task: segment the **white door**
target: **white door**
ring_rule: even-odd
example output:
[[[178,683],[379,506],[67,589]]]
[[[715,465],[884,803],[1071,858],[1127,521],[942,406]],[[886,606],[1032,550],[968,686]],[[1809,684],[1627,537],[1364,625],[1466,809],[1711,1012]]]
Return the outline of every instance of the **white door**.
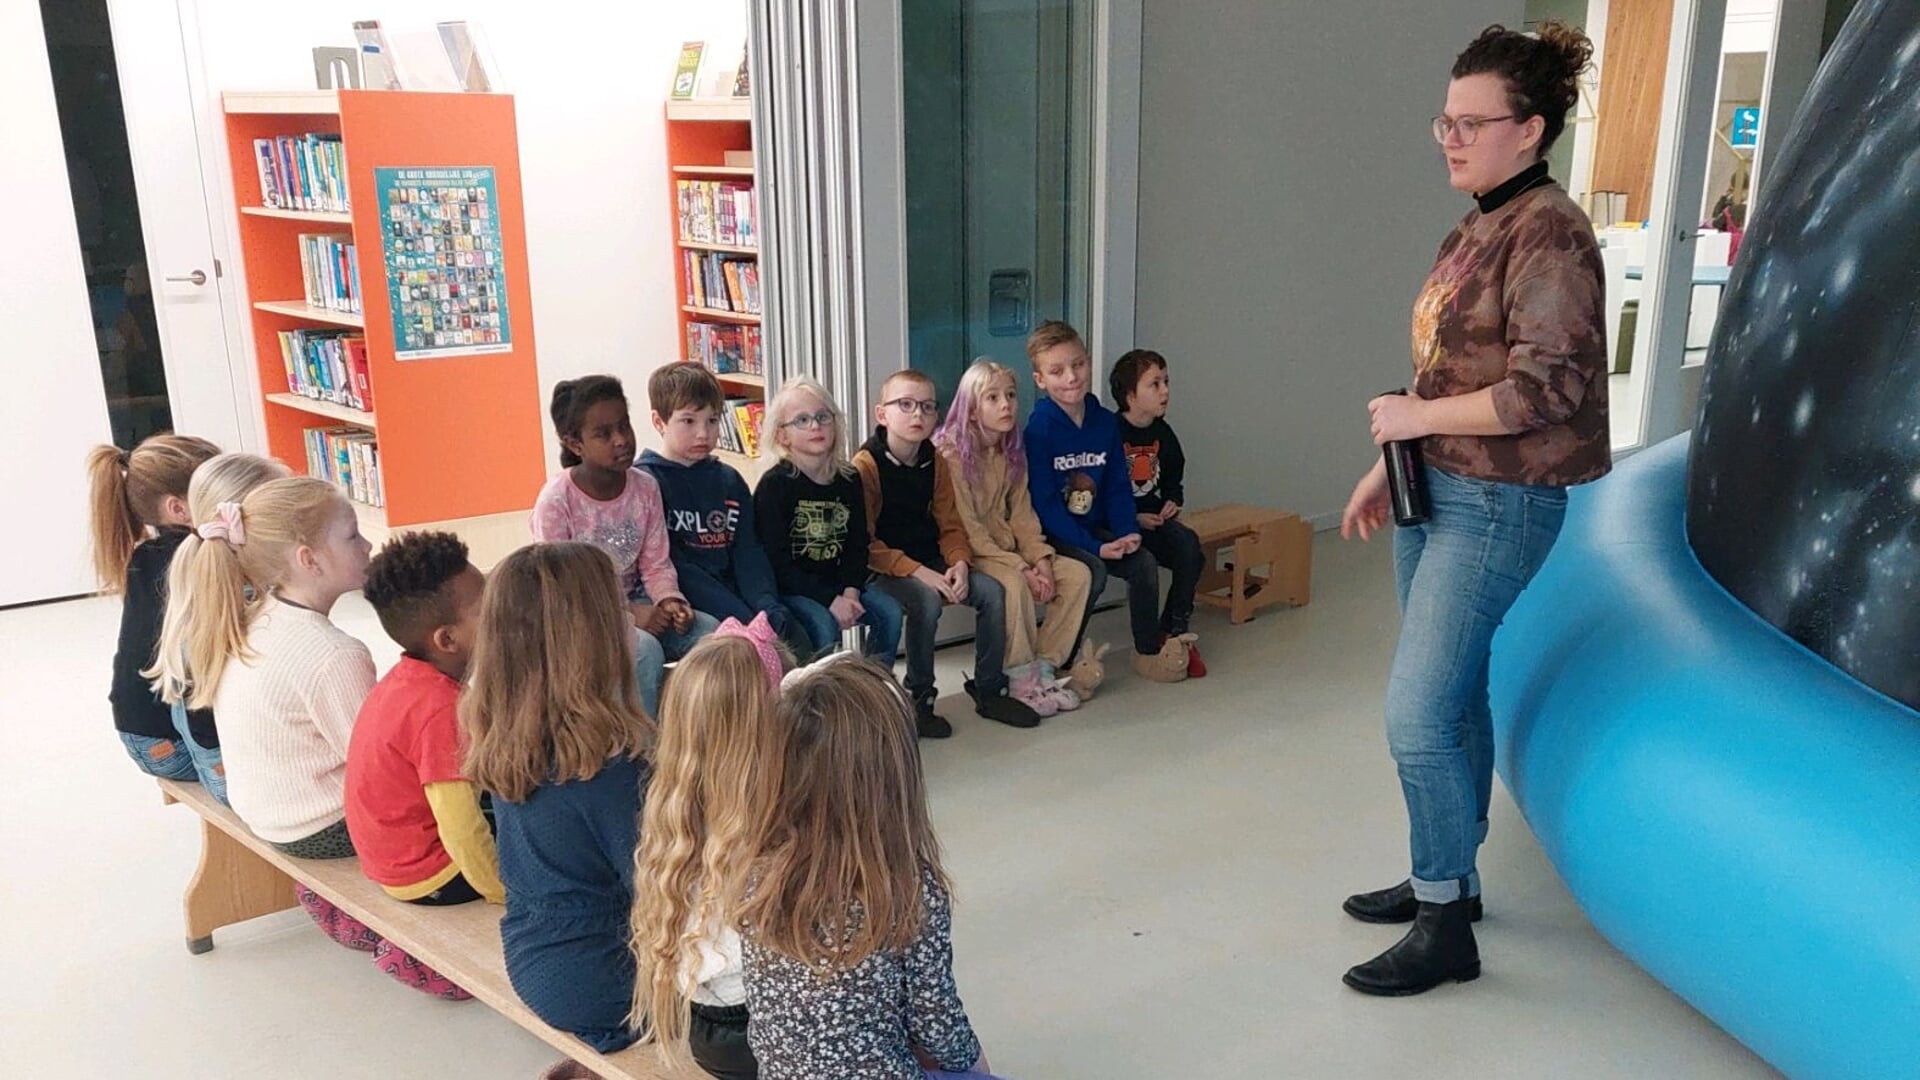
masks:
[[[164,356],[169,400],[176,431],[210,439],[225,450],[255,449],[259,445],[256,416],[240,403],[252,400],[243,347],[229,332],[227,316],[236,295],[236,279],[220,272],[234,263],[222,257],[226,232],[214,229],[211,207],[208,164],[224,154],[224,133],[214,128],[218,113],[200,106],[209,95],[189,82],[201,72],[200,58],[188,48],[198,33],[183,32],[183,19],[191,21],[192,9],[161,0],[108,0],[128,138]]]
[[[0,471],[0,499],[11,519],[0,544],[0,606],[86,593],[96,588],[89,566],[84,456],[92,446],[110,440],[107,408],[39,5],[28,2],[0,3],[0,40],[10,44],[8,61],[0,65],[0,102],[6,103],[6,153],[0,153],[0,205],[16,208],[7,228],[8,257],[0,261],[0,326],[8,327],[8,391],[0,394],[0,449],[11,466]]]

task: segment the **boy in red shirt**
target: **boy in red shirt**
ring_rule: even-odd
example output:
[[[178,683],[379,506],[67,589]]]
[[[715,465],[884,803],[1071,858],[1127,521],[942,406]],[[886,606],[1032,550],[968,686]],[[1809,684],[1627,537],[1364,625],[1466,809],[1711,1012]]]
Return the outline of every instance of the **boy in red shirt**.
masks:
[[[463,747],[456,707],[472,648],[484,583],[483,574],[470,564],[465,543],[447,532],[413,532],[392,539],[369,564],[364,594],[387,632],[403,649],[403,658],[375,686],[359,712],[348,749],[345,816],[363,872],[399,900],[439,907],[479,899],[501,904],[504,898],[493,837],[481,810],[479,789],[460,773]]]

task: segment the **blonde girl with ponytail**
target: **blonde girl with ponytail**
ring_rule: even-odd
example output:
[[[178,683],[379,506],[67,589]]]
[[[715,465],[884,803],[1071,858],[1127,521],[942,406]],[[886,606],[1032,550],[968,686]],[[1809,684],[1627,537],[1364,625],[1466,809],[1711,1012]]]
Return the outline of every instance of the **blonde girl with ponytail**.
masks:
[[[222,453],[209,459],[195,469],[186,491],[188,520],[165,569],[165,613],[154,620],[156,644],[140,651],[153,666],[141,671],[142,685],[169,708],[171,726],[192,761],[194,773],[205,788],[223,804],[228,802],[224,766],[212,708],[187,709],[184,690],[168,693],[158,653],[157,641],[181,641],[181,626],[192,608],[184,599],[186,576],[194,561],[191,553],[205,542],[194,529],[198,524],[213,520],[221,503],[241,501],[247,493],[267,482],[289,476],[288,468],[276,461],[248,453]]]
[[[290,855],[315,859],[353,855],[344,819],[345,757],[353,721],[376,676],[367,646],[333,625],[328,616],[339,597],[363,585],[371,546],[359,533],[353,508],[332,484],[312,478],[281,478],[259,485],[238,501],[222,501],[196,527],[198,542],[178,553],[171,601],[180,608],[166,621],[157,660],[161,692],[191,708],[212,707],[222,720],[219,736],[233,808],[258,836]]]

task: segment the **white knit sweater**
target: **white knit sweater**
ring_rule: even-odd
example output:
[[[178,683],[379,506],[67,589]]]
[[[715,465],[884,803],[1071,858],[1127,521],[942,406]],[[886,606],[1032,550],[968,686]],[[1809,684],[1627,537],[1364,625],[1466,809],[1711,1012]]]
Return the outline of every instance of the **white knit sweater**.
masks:
[[[377,679],[369,648],[316,612],[270,599],[247,631],[248,658],[229,661],[216,690],[213,703],[233,811],[260,837],[272,843],[292,843],[343,820],[346,752],[354,719]]]

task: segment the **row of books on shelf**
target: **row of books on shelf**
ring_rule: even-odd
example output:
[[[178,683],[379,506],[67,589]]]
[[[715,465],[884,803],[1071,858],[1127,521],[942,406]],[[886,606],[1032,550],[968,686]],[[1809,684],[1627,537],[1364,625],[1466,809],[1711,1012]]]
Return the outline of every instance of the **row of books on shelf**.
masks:
[[[364,336],[341,330],[292,330],[279,332],[278,336],[289,392],[313,399],[371,412],[373,403],[366,342]]]
[[[307,304],[348,313],[362,313],[362,298],[356,246],[346,238],[325,234],[301,234],[298,238]]]
[[[754,189],[750,184],[699,180],[679,180],[677,184],[679,216],[679,236],[682,241],[757,248],[758,244]]]
[[[304,430],[309,476],[332,482],[352,501],[375,507],[385,507],[377,436],[359,428],[341,427],[337,428],[309,428]]]
[[[730,325],[688,321],[687,326],[687,360],[701,365],[718,374],[765,375],[761,327],[748,325]]]
[[[339,134],[310,133],[295,136],[255,139],[253,145],[264,205],[270,208],[313,211],[351,212],[344,148]]]
[[[686,276],[687,302],[693,306],[729,312],[758,315],[761,310],[761,291],[757,262],[751,258],[690,250],[683,252]]]
[[[756,458],[759,453],[759,437],[765,414],[765,402],[757,399],[729,398],[723,411],[719,440],[720,449]]]

